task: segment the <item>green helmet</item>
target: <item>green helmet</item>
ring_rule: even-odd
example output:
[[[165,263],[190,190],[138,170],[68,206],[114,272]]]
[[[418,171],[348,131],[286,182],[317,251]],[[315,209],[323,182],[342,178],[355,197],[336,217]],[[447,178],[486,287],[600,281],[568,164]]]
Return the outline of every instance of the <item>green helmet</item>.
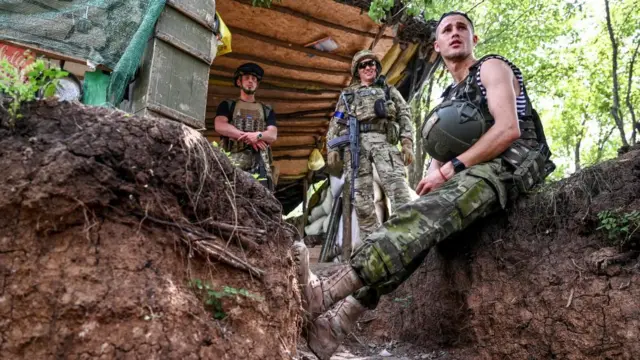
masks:
[[[358,72],[357,66],[360,61],[367,59],[372,59],[376,61],[377,72],[378,76],[381,72],[382,67],[379,58],[370,50],[362,50],[355,54],[352,60],[351,69],[351,73],[355,78],[359,77]]]
[[[439,161],[446,162],[459,155],[471,147],[487,130],[487,123],[479,108],[469,101],[461,100],[448,100],[435,107],[429,114],[426,121],[422,125],[421,133],[424,140],[424,149],[430,156]]]

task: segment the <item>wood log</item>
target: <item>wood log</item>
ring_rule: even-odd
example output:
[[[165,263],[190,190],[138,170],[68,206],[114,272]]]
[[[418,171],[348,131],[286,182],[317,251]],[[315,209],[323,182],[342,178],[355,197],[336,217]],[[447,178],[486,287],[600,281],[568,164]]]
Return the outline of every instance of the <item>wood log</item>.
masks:
[[[266,83],[285,86],[302,88],[321,89],[329,89],[341,91],[344,88],[346,84],[335,84],[312,81],[302,80],[294,78],[289,78],[267,75],[262,80],[260,84]],[[213,65],[210,70],[210,74],[215,75],[221,75],[215,72],[223,73],[222,76],[227,76],[231,79],[236,69],[235,69],[220,65]]]
[[[271,10],[286,14],[305,20],[327,27],[338,30],[361,36],[375,38],[377,33],[373,33],[352,28],[324,20],[316,18],[312,16],[272,3],[269,8]],[[233,0],[239,3],[250,5],[252,5],[252,1],[248,0]],[[382,38],[389,39],[393,39],[393,37],[388,35],[383,35]]]
[[[350,65],[352,56],[348,56],[320,51],[313,48],[303,46],[263,35],[244,29],[239,28],[232,26],[227,26],[233,35],[238,35],[249,38],[280,47],[300,52],[330,59]]]
[[[275,158],[274,159],[287,157],[298,158],[308,158],[310,155],[313,149],[309,148],[307,149],[284,150],[273,150],[271,155]]]
[[[265,89],[276,90],[280,91],[301,93],[310,94],[316,94],[331,93],[338,94],[342,91],[340,90],[325,88],[301,88],[285,87],[272,84],[267,81],[260,84],[260,88]],[[209,75],[209,85],[232,87],[235,87],[231,78],[223,76],[217,75]]]
[[[280,147],[289,146],[313,145],[316,143],[316,139],[320,136],[311,136],[307,135],[305,136],[278,136],[277,140],[272,144],[272,149],[276,149]]]
[[[286,69],[319,74],[336,75],[350,77],[348,69],[333,69],[313,67],[306,66],[298,64],[294,64],[284,63],[260,57],[255,55],[238,53],[233,52],[223,55],[223,56],[239,60],[255,62],[259,64],[278,67]]]
[[[281,176],[295,176],[307,174],[308,170],[307,163],[307,159],[283,160],[278,160],[276,163],[279,168]]]

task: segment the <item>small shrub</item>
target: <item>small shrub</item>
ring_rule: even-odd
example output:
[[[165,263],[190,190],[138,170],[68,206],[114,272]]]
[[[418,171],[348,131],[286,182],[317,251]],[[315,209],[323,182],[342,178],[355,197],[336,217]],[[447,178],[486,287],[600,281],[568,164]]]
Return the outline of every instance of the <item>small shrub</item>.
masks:
[[[602,230],[606,235],[608,240],[613,244],[619,246],[625,246],[629,245],[633,237],[640,229],[640,211],[636,210],[629,212],[624,212],[605,210],[598,213],[600,225],[596,230]]]
[[[44,97],[54,96],[58,79],[68,75],[68,73],[58,68],[48,68],[44,60],[38,59],[25,66],[20,69],[20,64],[15,64],[5,57],[0,60],[0,107],[4,107],[4,102],[8,99],[8,107],[6,111],[10,116],[9,127],[14,128],[16,120],[22,117],[19,111],[22,104],[35,99],[39,89],[43,89]],[[29,55],[24,55],[28,59]],[[21,64],[26,64],[24,60]]]
[[[221,290],[215,290],[211,284],[204,282],[200,279],[192,279],[190,283],[191,287],[195,289],[202,298],[205,305],[215,319],[221,320],[227,317],[222,304],[222,298],[227,297],[234,297],[241,296],[258,301],[262,301],[265,299],[252,293],[245,289],[239,289],[227,286],[223,286]]]

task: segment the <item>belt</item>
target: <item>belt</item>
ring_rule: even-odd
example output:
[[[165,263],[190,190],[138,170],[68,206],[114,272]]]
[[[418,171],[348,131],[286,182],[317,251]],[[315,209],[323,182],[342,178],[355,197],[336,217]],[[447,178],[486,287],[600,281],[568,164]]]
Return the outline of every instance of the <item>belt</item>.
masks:
[[[386,121],[381,120],[374,122],[359,122],[359,131],[362,132],[373,132],[373,131],[382,133],[386,133]],[[345,126],[348,126],[348,119],[338,119],[338,123]]]

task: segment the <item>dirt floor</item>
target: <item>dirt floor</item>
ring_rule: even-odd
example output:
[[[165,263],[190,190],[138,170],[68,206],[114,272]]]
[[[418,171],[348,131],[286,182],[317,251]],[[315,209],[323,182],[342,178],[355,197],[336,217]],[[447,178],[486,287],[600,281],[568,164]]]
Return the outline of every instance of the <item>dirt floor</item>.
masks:
[[[600,228],[603,211],[609,210],[616,214],[604,217],[619,219],[640,210],[640,149],[636,148],[617,159],[583,170],[572,177],[547,187],[540,193],[517,203],[511,212],[498,214],[474,226],[455,238],[447,241],[430,253],[423,265],[397,291],[385,297],[377,309],[364,315],[359,324],[358,336],[368,337],[373,343],[384,344],[394,340],[423,347],[425,354],[442,351],[448,359],[640,359],[640,235],[639,222],[625,233],[623,223],[619,222],[609,231]],[[419,355],[408,353],[407,358],[414,359]],[[616,241],[624,241],[625,245],[617,246]]]
[[[227,159],[196,132],[174,122],[149,118],[139,118],[117,111],[74,104],[37,103],[24,107],[15,131],[6,128],[6,115],[1,115],[0,140],[0,340],[0,358],[57,359],[285,359],[293,356],[298,338],[300,301],[288,248],[297,233],[281,220],[281,207],[272,195],[246,174],[233,168]]]

